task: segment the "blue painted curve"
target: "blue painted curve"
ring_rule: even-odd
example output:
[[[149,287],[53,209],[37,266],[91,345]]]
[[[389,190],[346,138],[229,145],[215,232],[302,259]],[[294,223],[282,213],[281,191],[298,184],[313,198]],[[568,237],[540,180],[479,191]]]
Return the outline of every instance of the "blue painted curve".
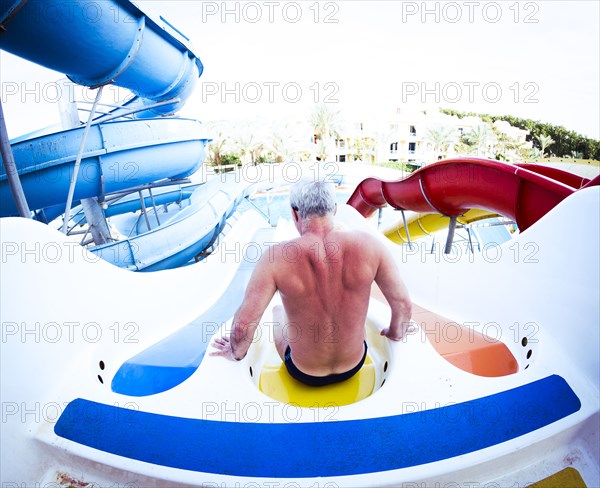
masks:
[[[214,333],[230,318],[241,303],[247,283],[254,268],[254,264],[245,259],[240,265],[228,287],[221,297],[204,313],[184,327],[123,363],[113,378],[110,386],[114,392],[132,396],[148,396],[166,391],[182,383],[194,373],[201,363]]]
[[[384,417],[345,421],[313,423],[263,423],[220,421],[177,417],[139,411],[77,399],[68,404],[53,430],[60,437],[109,453],[161,466],[222,475],[255,477],[296,478],[356,475],[406,468],[455,457],[502,443],[542,428],[578,411],[581,407],[581,401],[562,377],[554,375],[507,391],[469,401],[420,412]],[[265,446],[272,446],[266,455]]]

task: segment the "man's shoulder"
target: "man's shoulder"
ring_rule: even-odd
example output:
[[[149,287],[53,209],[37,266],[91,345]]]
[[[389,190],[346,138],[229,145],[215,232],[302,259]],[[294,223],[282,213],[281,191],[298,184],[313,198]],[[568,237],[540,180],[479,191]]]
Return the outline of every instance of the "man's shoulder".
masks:
[[[268,247],[269,256],[274,260],[286,257],[290,252],[300,252],[304,245],[303,241],[301,237],[297,237],[292,239],[270,244],[269,249]]]
[[[285,240],[279,242],[274,244],[274,249],[281,251],[286,248],[289,247],[295,247],[303,245],[304,239],[300,236],[301,237],[296,237],[291,239]]]
[[[354,244],[361,245],[374,243],[375,242],[379,242],[377,238],[368,232],[359,230],[336,229],[334,235],[337,239]]]
[[[337,242],[342,248],[353,248],[367,250],[371,250],[378,249],[381,245],[380,241],[374,236],[368,232],[358,230],[336,229],[328,235],[328,242]],[[284,258],[288,258],[292,252],[296,254],[313,251],[315,240],[305,236],[300,236],[291,239],[271,244],[269,248],[269,254],[272,259]]]

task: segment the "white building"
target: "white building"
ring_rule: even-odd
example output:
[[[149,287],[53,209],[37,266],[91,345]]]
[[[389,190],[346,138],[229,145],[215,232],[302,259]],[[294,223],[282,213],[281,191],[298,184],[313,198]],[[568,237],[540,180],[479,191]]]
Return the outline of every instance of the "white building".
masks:
[[[459,156],[476,156],[493,158],[499,151],[512,160],[519,160],[516,147],[532,147],[531,142],[526,142],[528,131],[513,127],[507,121],[497,121],[491,126],[477,117],[465,117],[461,119],[440,112],[436,109],[432,109],[400,107],[396,109],[394,116],[382,122],[365,121],[342,122],[339,136],[335,142],[334,155],[337,162],[348,162],[359,160],[366,163],[393,161],[421,166],[443,159]],[[480,140],[476,146],[459,145],[462,136],[475,133],[479,133]]]

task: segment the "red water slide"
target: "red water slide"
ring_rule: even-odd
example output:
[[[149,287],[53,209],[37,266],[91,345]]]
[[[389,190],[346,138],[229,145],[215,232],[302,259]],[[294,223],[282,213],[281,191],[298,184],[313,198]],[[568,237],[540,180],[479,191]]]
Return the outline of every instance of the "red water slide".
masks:
[[[583,187],[591,181],[589,178],[584,177],[559,169],[559,168],[547,166],[535,163],[520,163],[515,165],[517,166],[548,177],[556,181],[563,183],[576,189],[579,189]]]
[[[374,178],[368,178],[359,184],[347,202],[354,207],[365,217],[371,216],[375,210],[388,204],[397,209],[426,213],[437,213],[448,216],[458,216],[473,208],[489,210],[514,220],[521,231],[525,230],[578,188],[585,185],[586,181],[577,181],[560,173],[552,172],[556,180],[547,172],[540,170],[534,172],[527,168],[497,161],[477,158],[459,158],[442,161],[423,167],[403,180],[387,182]]]

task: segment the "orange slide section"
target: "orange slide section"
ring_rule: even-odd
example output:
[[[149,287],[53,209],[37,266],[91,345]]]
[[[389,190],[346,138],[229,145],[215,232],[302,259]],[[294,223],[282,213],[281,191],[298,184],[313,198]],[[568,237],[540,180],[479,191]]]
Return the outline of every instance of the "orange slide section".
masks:
[[[426,334],[428,340],[437,352],[447,361],[466,372],[480,376],[489,377],[496,377],[509,375],[518,372],[518,363],[514,356],[506,345],[502,342],[486,336],[476,331],[413,303],[412,320],[418,324],[422,333]],[[388,304],[378,286],[374,284],[370,295],[385,304]]]

